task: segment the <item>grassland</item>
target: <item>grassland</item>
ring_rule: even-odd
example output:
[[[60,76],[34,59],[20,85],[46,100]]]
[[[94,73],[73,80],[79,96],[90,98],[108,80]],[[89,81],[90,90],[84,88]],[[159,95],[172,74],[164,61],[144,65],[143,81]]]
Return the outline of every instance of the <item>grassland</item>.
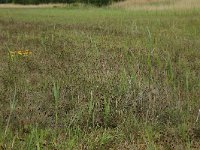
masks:
[[[200,149],[200,119],[198,114],[200,106],[200,9],[174,10],[132,10],[100,8],[46,8],[22,9],[9,8],[0,10],[0,115],[0,149],[59,149],[86,149],[90,150],[95,149],[100,150],[115,149],[146,149],[150,150],[157,149]],[[25,56],[18,55],[10,56],[9,52],[19,50],[30,50],[32,54]]]
[[[127,0],[116,3],[113,3],[111,7],[127,9],[131,10],[135,9],[134,10],[153,10],[172,10],[172,9],[179,10],[185,10],[197,8],[197,9],[200,8],[200,1],[198,0]]]
[[[68,4],[44,4],[32,5],[28,4],[30,5],[15,4],[0,4],[0,8],[51,8],[60,7],[58,8],[63,7],[64,7]]]

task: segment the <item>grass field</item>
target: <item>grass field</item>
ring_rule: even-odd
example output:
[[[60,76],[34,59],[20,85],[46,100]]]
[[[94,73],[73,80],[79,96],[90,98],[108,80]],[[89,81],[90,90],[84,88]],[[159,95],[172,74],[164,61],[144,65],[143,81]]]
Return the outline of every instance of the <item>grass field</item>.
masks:
[[[179,150],[188,149],[200,149],[200,24],[200,8],[183,10],[170,9],[162,10],[131,10],[104,8],[31,8],[27,9],[15,8],[0,8],[0,120],[0,149],[35,149],[39,150],[43,149],[106,150],[110,149],[115,150],[119,149],[123,150],[146,149],[150,150],[159,149],[175,149]],[[25,56],[20,50],[29,50]]]
[[[127,0],[116,3],[113,3],[111,7],[127,9],[132,10],[142,10],[170,10],[174,9],[177,10],[182,10],[195,9],[195,8],[199,9],[200,7],[200,1],[198,0]]]

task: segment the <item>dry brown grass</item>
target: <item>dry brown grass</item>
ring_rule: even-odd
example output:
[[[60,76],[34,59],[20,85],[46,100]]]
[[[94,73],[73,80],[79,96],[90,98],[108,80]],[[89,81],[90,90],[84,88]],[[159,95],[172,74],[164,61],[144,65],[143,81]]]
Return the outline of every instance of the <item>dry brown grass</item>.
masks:
[[[196,8],[200,8],[200,1],[198,0],[125,0],[125,1],[117,3],[112,4],[111,8],[112,7],[117,8],[134,9],[154,10],[158,10],[173,9],[187,9]]]

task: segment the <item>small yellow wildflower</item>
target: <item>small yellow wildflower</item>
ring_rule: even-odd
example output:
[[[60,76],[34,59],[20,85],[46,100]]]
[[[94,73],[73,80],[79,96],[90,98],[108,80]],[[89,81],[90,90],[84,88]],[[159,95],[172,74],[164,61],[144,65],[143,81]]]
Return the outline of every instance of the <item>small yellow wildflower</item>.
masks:
[[[29,50],[20,50],[16,51],[11,51],[9,52],[11,57],[18,56],[16,55],[26,56],[30,55],[33,53]]]
[[[17,54],[22,55],[23,55],[23,52],[21,51],[17,51]]]

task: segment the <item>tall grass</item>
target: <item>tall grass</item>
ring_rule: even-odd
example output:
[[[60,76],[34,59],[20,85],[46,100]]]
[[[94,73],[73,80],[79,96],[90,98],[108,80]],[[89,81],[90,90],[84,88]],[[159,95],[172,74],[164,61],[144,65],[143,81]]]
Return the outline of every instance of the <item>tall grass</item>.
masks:
[[[136,10],[134,11],[99,8],[81,9],[56,8],[52,9],[0,9],[0,57],[0,126],[0,146],[4,149],[183,149],[187,147],[188,149],[199,148],[199,115],[199,96],[200,92],[199,65],[199,15],[199,11],[193,8],[188,11],[173,10],[157,11]],[[21,49],[28,49],[32,51],[32,55],[25,57],[15,57],[11,59],[8,55],[9,51],[16,51]]]

